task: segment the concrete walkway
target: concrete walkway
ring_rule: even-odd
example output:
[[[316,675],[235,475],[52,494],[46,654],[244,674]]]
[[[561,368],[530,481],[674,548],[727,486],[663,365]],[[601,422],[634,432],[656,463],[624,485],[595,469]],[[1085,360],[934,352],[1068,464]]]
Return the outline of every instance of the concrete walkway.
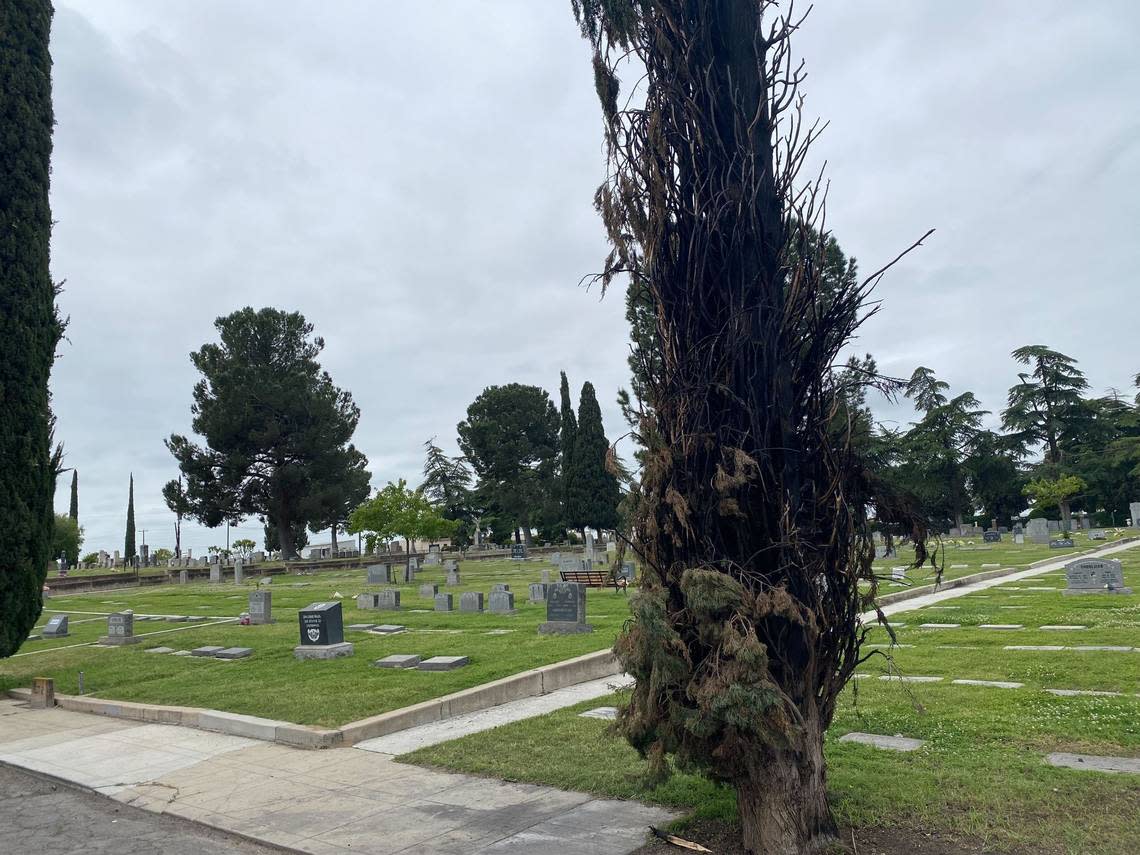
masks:
[[[595,798],[586,794],[444,773],[396,763],[389,755],[349,748],[314,751],[177,727],[124,721],[59,710],[34,711],[17,701],[0,700],[0,761],[89,787],[129,805],[184,818],[259,841],[309,853],[366,853],[370,855],[474,853],[562,853],[569,855],[630,852],[644,841],[646,826],[669,821],[672,813],[639,803]]]

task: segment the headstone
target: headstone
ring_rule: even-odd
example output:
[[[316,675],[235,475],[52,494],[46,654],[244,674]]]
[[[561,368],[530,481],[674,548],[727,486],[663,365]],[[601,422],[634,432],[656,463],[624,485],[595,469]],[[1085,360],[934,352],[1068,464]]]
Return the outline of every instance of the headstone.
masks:
[[[584,556],[586,560],[592,562],[595,560],[594,544],[594,534],[590,531],[586,531],[585,550]]]
[[[269,590],[259,589],[250,592],[248,609],[250,617],[250,623],[254,625],[263,625],[273,623],[272,615],[271,594]]]
[[[527,549],[525,544],[511,544],[511,560],[523,560],[527,558]]]
[[[541,604],[546,602],[546,594],[548,585],[541,583],[531,583],[529,586],[529,602],[536,604]]]
[[[1050,548],[1069,548],[1074,546],[1074,541],[1068,537],[1055,540],[1051,540],[1049,544]]]
[[[417,556],[410,556],[407,561],[407,565],[413,572],[418,571],[419,567],[419,562]]]
[[[403,566],[402,573],[403,582],[407,584],[414,582],[416,573],[418,568],[416,564],[409,562]]]
[[[555,552],[551,554],[549,559],[551,564],[558,566],[560,562],[562,557],[560,552]]]
[[[422,584],[419,589],[419,595],[424,598],[434,598],[439,592],[439,586],[436,584]]]
[[[68,615],[57,614],[52,616],[44,627],[41,632],[42,638],[46,639],[51,638],[60,638],[69,636],[68,625],[69,620]]]
[[[488,597],[488,611],[492,613],[499,614],[510,615],[517,614],[514,601],[514,594],[508,590],[493,590]]]
[[[411,654],[393,654],[386,657],[373,661],[375,667],[396,669],[415,668],[422,660],[421,655]]]
[[[251,554],[250,559],[250,564],[255,564],[264,563],[266,559],[265,551],[256,551]]]
[[[222,569],[220,564],[214,563],[210,567],[209,583],[220,583],[222,576]]]
[[[354,649],[351,643],[344,642],[342,610],[341,602],[334,601],[314,603],[298,611],[300,635],[300,645],[294,648],[294,655],[299,659],[328,659],[352,655]]]
[[[448,559],[444,561],[444,569],[449,572],[458,570],[458,564],[457,560],[453,559]]]
[[[611,559],[616,556],[617,550],[617,545],[616,541],[611,540],[606,543],[606,550],[607,556]]]
[[[367,583],[370,585],[381,585],[392,584],[390,569],[389,564],[376,564],[367,566]]]
[[[400,591],[397,589],[386,589],[376,594],[376,608],[383,610],[400,610]]]
[[[995,530],[985,531],[983,535],[983,541],[987,543],[994,543],[1003,541],[1001,533]]]
[[[622,563],[620,573],[621,577],[625,579],[629,584],[634,582],[636,569],[633,561],[626,561]]]
[[[1049,543],[1049,533],[1048,522],[1042,518],[1033,518],[1028,521],[1026,528],[1026,535],[1031,543],[1042,545]]]
[[[593,627],[585,623],[586,613],[586,586],[577,583],[567,582],[557,582],[550,585],[547,591],[547,621],[538,627],[538,632],[542,634],[556,634],[592,632]]]
[[[240,559],[234,561],[234,584],[243,584],[244,578],[244,564]]]
[[[449,587],[460,586],[460,575],[458,571],[452,571],[447,574],[445,585]]]
[[[453,595],[450,593],[440,593],[435,595],[434,600],[434,609],[438,612],[449,612],[453,610]]]
[[[1140,502],[1133,502],[1129,505],[1132,524],[1133,527],[1140,527]]]
[[[1024,545],[1025,541],[1025,535],[1021,533],[1014,534],[1014,543],[1017,545]]]
[[[120,645],[137,643],[140,639],[134,636],[133,630],[134,616],[132,611],[113,613],[108,616],[107,635],[99,640],[101,644]]]
[[[187,584],[189,578],[187,569],[182,569],[179,573],[179,584],[183,585]]]
[[[549,585],[551,582],[551,571],[544,569],[541,573],[540,579],[542,584]]]
[[[510,588],[509,584],[500,583],[496,583],[491,586],[491,592],[504,591],[510,591]]]
[[[360,610],[372,610],[378,608],[378,594],[374,593],[366,592],[356,596],[356,607]]]
[[[484,596],[482,592],[465,592],[460,595],[459,608],[460,612],[467,613],[482,613],[484,605]]]
[[[1093,540],[1102,541],[1108,539],[1105,530],[1101,529],[1091,529],[1088,534],[1088,539]]]
[[[1057,532],[1061,531],[1061,522],[1058,520],[1047,520],[1047,527],[1048,531],[1053,532]]]
[[[469,657],[465,656],[437,656],[423,661],[418,664],[417,669],[424,671],[447,671],[462,667],[469,663]]]
[[[1081,558],[1066,565],[1067,588],[1062,592],[1067,595],[1078,594],[1132,594],[1132,589],[1124,586],[1122,564],[1118,559],[1095,558]]]

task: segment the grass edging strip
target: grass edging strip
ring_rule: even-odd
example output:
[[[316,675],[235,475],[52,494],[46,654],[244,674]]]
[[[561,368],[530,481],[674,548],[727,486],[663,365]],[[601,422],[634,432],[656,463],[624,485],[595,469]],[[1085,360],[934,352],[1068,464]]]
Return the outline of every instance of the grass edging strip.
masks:
[[[217,710],[140,703],[61,694],[55,694],[57,706],[66,710],[144,722],[180,726],[279,743],[304,749],[322,749],[351,745],[360,741],[500,705],[511,701],[546,694],[575,684],[618,674],[621,669],[611,650],[606,649],[517,674],[413,705],[349,723],[337,729],[326,729]],[[31,689],[9,689],[8,697],[28,701]]]

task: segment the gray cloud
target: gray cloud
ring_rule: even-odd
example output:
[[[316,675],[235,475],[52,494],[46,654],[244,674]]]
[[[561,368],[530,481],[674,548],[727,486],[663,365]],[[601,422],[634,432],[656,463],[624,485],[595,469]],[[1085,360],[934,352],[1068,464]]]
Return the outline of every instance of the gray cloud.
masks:
[[[626,335],[621,298],[584,291],[578,281],[598,268],[606,246],[591,201],[603,169],[599,117],[585,45],[563,0],[462,3],[141,2],[59,3],[53,31],[57,122],[53,179],[53,270],[68,282],[60,303],[72,322],[52,379],[60,436],[81,479],[81,515],[90,548],[121,548],[128,472],[135,471],[139,523],[152,546],[172,545],[172,527],[158,491],[177,472],[161,440],[188,427],[193,372],[186,355],[213,336],[212,319],[248,303],[301,310],[328,342],[324,362],[337,383],[352,391],[363,412],[357,443],[370,458],[375,483],[419,474],[422,441],[433,434],[454,450],[454,427],[472,398],[488,384],[521,381],[556,390],[559,370],[596,384],[611,438],[623,432],[613,395],[626,381]],[[882,313],[867,324],[854,348],[875,353],[885,371],[903,376],[922,363],[997,411],[1015,374],[1008,352],[1023,343],[1043,342],[1079,357],[1095,388],[1126,387],[1140,364],[1122,345],[1135,340],[1134,279],[1140,252],[1131,232],[1139,218],[1135,96],[1140,76],[1127,39],[1140,23],[1134,4],[880,2],[818,4],[796,45],[808,61],[807,109],[832,122],[814,154],[831,178],[829,226],[869,272],[932,226],[938,234],[882,283]],[[224,540],[224,533],[194,530],[185,540],[197,550]],[[907,422],[910,408],[883,404],[883,419]],[[55,504],[66,508],[66,477]]]

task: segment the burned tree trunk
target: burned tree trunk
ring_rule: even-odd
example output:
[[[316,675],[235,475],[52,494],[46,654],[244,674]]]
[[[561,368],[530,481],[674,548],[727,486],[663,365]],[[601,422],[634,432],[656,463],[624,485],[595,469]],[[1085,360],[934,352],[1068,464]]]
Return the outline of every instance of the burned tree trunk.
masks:
[[[768,0],[574,0],[575,15],[594,48],[594,75],[603,110],[610,170],[596,198],[613,247],[599,279],[603,288],[624,275],[642,283],[656,311],[656,334],[639,434],[646,451],[634,536],[642,559],[641,590],[631,600],[632,617],[614,649],[637,683],[619,725],[657,773],[667,774],[670,759],[736,785],[746,848],[764,854],[813,852],[834,842],[835,827],[827,803],[823,740],[838,695],[859,661],[863,612],[875,593],[868,509],[895,525],[908,515],[892,495],[875,494],[876,483],[854,448],[849,396],[837,378],[838,354],[868,313],[864,305],[882,270],[869,280],[825,283],[820,183],[797,184],[797,173],[816,130],[799,122],[799,70],[791,64],[788,38],[799,24],[781,16]],[[641,80],[628,105],[619,109],[617,62],[640,61],[628,79]],[[926,536],[919,524],[913,530],[920,561]]]

